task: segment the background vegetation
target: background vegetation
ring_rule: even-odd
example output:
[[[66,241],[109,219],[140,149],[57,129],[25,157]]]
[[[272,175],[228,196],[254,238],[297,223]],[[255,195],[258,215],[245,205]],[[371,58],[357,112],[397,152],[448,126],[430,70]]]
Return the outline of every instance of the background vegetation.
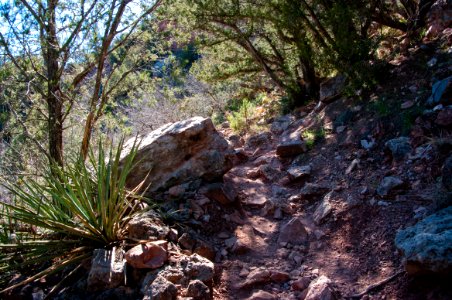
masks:
[[[2,231],[0,237],[4,246],[16,239],[13,222],[20,221],[37,227],[38,239],[32,243],[13,244],[2,258],[5,263],[17,250],[43,260],[37,253],[54,242],[39,242],[50,233],[65,233],[55,240],[68,242],[72,246],[60,248],[66,252],[93,242],[111,243],[118,240],[126,207],[121,206],[118,219],[110,219],[112,209],[117,210],[116,204],[129,205],[130,195],[124,189],[124,178],[128,170],[118,171],[118,156],[110,156],[111,163],[105,164],[106,154],[96,141],[103,139],[146,132],[160,125],[196,115],[211,116],[217,124],[228,120],[232,128],[241,134],[257,129],[254,124],[297,106],[302,106],[318,99],[320,84],[325,78],[344,73],[350,78],[351,91],[368,88],[377,82],[384,69],[387,41],[403,45],[394,36],[403,36],[405,44],[418,38],[426,13],[434,1],[414,0],[394,1],[378,0],[362,1],[340,0],[157,0],[153,1],[127,0],[45,1],[5,1],[0,4],[0,174],[2,181],[9,181],[10,194],[1,190]],[[314,141],[323,137],[324,132],[306,132],[306,136]],[[377,103],[375,109],[384,114],[386,109]],[[405,49],[399,46],[392,54]],[[122,150],[119,142],[117,154]]]

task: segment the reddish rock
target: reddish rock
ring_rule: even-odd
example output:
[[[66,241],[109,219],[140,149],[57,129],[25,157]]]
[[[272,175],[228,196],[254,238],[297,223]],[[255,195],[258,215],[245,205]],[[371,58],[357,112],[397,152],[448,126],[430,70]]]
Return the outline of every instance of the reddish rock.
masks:
[[[292,289],[298,291],[302,291],[306,289],[309,285],[311,281],[310,279],[306,277],[303,277],[296,280],[292,283]]]
[[[271,281],[271,272],[267,270],[257,269],[252,271],[251,271],[244,282],[240,284],[240,287],[243,288],[251,287],[258,284],[262,284],[267,283]]]
[[[208,244],[208,243],[201,240],[198,240],[195,247],[194,252],[195,253],[212,261],[215,259],[215,251],[212,246]]]
[[[255,244],[259,238],[259,237],[254,234],[254,230],[251,226],[247,225],[243,225],[245,226],[239,227],[235,230],[235,235],[237,239],[233,245],[232,250],[235,253],[239,254],[243,254],[247,252],[255,246]]]
[[[168,258],[167,247],[167,241],[158,241],[156,242],[151,242],[144,244],[138,245],[132,248],[126,252],[125,257],[128,264],[135,268],[142,268],[155,269],[160,267],[164,265]]]
[[[178,240],[178,244],[182,246],[185,249],[192,251],[194,246],[195,246],[196,240],[192,238],[190,234],[186,233],[185,233],[181,235],[181,236]]]
[[[208,185],[203,189],[203,191],[204,195],[211,200],[219,202],[221,204],[226,205],[235,202],[237,195],[237,194],[234,188],[231,184],[213,183]]]
[[[285,243],[283,242],[294,244],[296,245],[308,243],[308,233],[300,217],[295,217],[289,221],[289,222],[282,226],[278,239],[278,243]]]
[[[288,281],[290,279],[290,275],[286,272],[278,271],[271,271],[271,275],[270,277],[271,281],[280,283]]]

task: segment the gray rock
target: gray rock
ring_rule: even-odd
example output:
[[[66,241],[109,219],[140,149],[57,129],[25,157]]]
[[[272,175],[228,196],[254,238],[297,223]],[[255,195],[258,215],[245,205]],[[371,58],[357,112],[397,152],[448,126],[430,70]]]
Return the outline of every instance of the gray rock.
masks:
[[[230,249],[234,246],[237,241],[237,239],[234,235],[233,237],[229,238],[224,241],[226,247]]]
[[[358,165],[359,167],[360,160],[357,158],[353,160],[348,167],[345,172],[346,175],[349,175]]]
[[[120,287],[103,291],[99,294],[96,293],[95,299],[98,300],[116,300],[139,299],[140,297],[137,291],[134,289],[130,287],[120,286]],[[61,299],[68,300],[73,300],[84,299],[89,298],[89,296],[83,295],[78,296],[72,295],[68,297],[64,297]],[[39,300],[34,298],[33,298],[33,300]]]
[[[153,238],[158,239],[165,239],[169,232],[169,228],[161,221],[161,217],[153,210],[142,212],[136,215],[128,222],[127,227],[128,237],[141,240],[149,240]]]
[[[328,79],[320,84],[320,101],[324,103],[329,103],[342,93],[346,83],[346,77],[343,75],[339,75]]]
[[[409,274],[419,274],[427,272],[444,273],[450,273],[452,270],[452,205],[426,218],[414,225],[398,232],[395,239],[396,247],[401,250],[404,256],[405,265],[406,269]]]
[[[198,280],[194,280],[189,283],[189,284],[187,288],[187,296],[193,298],[193,300],[208,300],[213,299],[212,297],[209,289],[202,281]]]
[[[125,284],[125,261],[123,258],[122,250],[115,247],[111,250],[99,249],[95,249],[93,253],[92,263],[90,271],[88,276],[87,287],[89,291],[96,291],[106,289],[111,289]]]
[[[307,151],[307,147],[305,143],[305,142],[300,139],[289,139],[277,145],[276,152],[277,155],[283,157],[290,157],[298,155]]]
[[[340,126],[336,127],[336,133],[340,134],[340,133],[344,132],[347,127],[345,126]]]
[[[292,119],[290,115],[286,115],[276,119],[271,125],[271,127],[270,129],[273,134],[278,135],[282,133],[288,128],[292,121]]]
[[[320,224],[332,211],[333,208],[331,202],[330,202],[333,192],[329,192],[329,193],[325,195],[323,199],[316,209],[313,215],[314,220],[316,224]]]
[[[388,140],[385,144],[386,147],[391,151],[392,155],[392,157],[396,160],[403,160],[412,150],[412,149],[409,138],[407,137],[400,137],[394,139]]]
[[[308,233],[300,217],[294,217],[287,223],[282,226],[280,232],[278,239],[278,243],[290,243],[294,245],[306,244],[308,241]]]
[[[452,81],[452,76],[448,76],[450,77],[445,78],[434,83],[432,87],[432,92],[431,96],[427,99],[427,104],[432,105],[434,105],[440,103],[443,98],[443,96],[447,91],[451,89]]]
[[[385,197],[389,195],[391,191],[397,188],[402,186],[404,184],[403,180],[398,177],[390,176],[384,178],[383,179],[380,183],[376,191],[377,191],[378,195],[382,197]]]
[[[279,171],[275,168],[274,168],[269,164],[264,164],[260,166],[259,167],[259,175],[269,181],[276,181],[281,175]]]
[[[452,192],[452,156],[450,156],[450,157],[446,159],[442,168],[442,185],[450,192]]]
[[[198,180],[200,178],[210,180],[220,177],[232,167],[232,150],[229,149],[227,141],[218,134],[210,118],[195,117],[187,120],[165,125],[145,136],[141,142],[135,160],[136,165],[132,170],[127,179],[128,187],[136,187],[145,180],[143,186],[148,188],[147,196],[152,196],[153,192],[165,190],[173,186]],[[128,151],[133,143],[133,139],[126,143],[123,158],[127,155]]]
[[[148,286],[143,287],[144,291],[144,295],[143,300],[175,300],[177,297],[177,293],[178,291],[176,286],[165,278],[161,276],[157,276]]]
[[[290,167],[287,171],[289,175],[289,176],[292,180],[296,180],[309,175],[311,174],[312,168],[310,165],[300,166],[297,165]]]
[[[182,268],[185,275],[192,279],[197,279],[209,285],[213,279],[214,273],[214,264],[209,260],[197,254],[193,254],[190,256],[186,256],[180,259],[181,268]]]
[[[368,150],[370,150],[375,147],[375,141],[373,140],[368,141],[364,139],[360,141],[361,146],[365,149]]]
[[[310,198],[322,195],[331,189],[329,186],[325,184],[307,183],[306,183],[300,191],[300,195],[305,199]]]
[[[254,135],[250,136],[246,141],[245,144],[245,148],[248,149],[256,149],[260,147],[262,148],[266,148],[270,145],[272,140],[271,137],[271,133],[269,132],[264,132]]]
[[[181,266],[172,266],[166,265],[168,266],[163,267],[163,270],[157,270],[149,272],[146,276],[143,281],[143,285],[141,286],[146,286],[155,279],[158,275],[163,277],[169,281],[175,284],[177,284],[186,285],[189,279],[187,278],[186,277],[183,271],[180,267]]]
[[[322,275],[310,283],[309,287],[307,288],[307,292],[306,296],[303,300],[333,300],[337,299],[337,298],[333,289],[332,286],[331,280],[325,276]]]

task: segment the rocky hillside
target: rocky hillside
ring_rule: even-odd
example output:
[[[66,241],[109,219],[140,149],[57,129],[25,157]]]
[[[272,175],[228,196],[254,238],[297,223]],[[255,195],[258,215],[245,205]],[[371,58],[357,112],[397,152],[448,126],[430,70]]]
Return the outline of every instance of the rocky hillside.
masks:
[[[343,78],[335,78],[323,84],[320,102],[284,116],[268,121],[268,131],[249,136],[236,136],[225,122],[216,130],[209,119],[195,118],[165,126],[144,136],[137,157],[139,164],[128,179],[132,187],[145,179],[148,197],[158,202],[158,209],[151,205],[143,205],[143,211],[130,220],[126,229],[128,244],[117,245],[111,250],[97,249],[91,263],[66,275],[65,287],[50,295],[57,299],[293,299],[451,299],[450,273],[452,266],[452,106],[451,30],[435,43],[418,45],[393,61],[385,81],[373,91],[346,97],[342,92]],[[32,283],[9,294],[10,299],[42,296],[52,281],[50,277],[47,281]]]

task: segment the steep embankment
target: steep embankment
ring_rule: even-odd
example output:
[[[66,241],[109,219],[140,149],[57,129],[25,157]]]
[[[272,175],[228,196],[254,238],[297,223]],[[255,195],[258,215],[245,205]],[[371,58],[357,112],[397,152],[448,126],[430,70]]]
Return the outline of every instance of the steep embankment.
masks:
[[[437,49],[433,44],[413,48],[411,56],[394,61],[386,83],[367,96],[338,99],[315,112],[288,115],[273,121],[270,132],[256,135],[244,140],[223,128],[222,132],[241,153],[244,161],[236,166],[224,176],[224,181],[236,190],[241,205],[239,209],[231,208],[216,214],[215,218],[221,218],[207,230],[222,254],[217,257],[217,286],[214,298],[223,299],[313,299],[327,299],[335,293],[344,297],[360,294],[367,299],[446,299],[452,297],[452,291],[444,278],[431,274],[426,277],[412,276],[405,272],[402,252],[396,248],[395,240],[398,230],[412,225],[450,203],[450,196],[442,185],[452,176],[445,162],[452,150],[450,81],[451,69],[450,49]],[[440,252],[438,260],[449,266],[451,261],[443,261],[450,251],[450,225],[445,224],[442,240],[430,250]],[[310,132],[316,139],[310,149],[303,149],[296,141],[304,132]],[[436,263],[434,255],[413,263],[426,270]],[[449,86],[440,97],[437,93],[437,85]],[[293,139],[290,147],[280,148],[289,139]],[[436,103],[429,103],[431,96],[438,98]],[[325,293],[321,298],[314,298],[318,292]]]

